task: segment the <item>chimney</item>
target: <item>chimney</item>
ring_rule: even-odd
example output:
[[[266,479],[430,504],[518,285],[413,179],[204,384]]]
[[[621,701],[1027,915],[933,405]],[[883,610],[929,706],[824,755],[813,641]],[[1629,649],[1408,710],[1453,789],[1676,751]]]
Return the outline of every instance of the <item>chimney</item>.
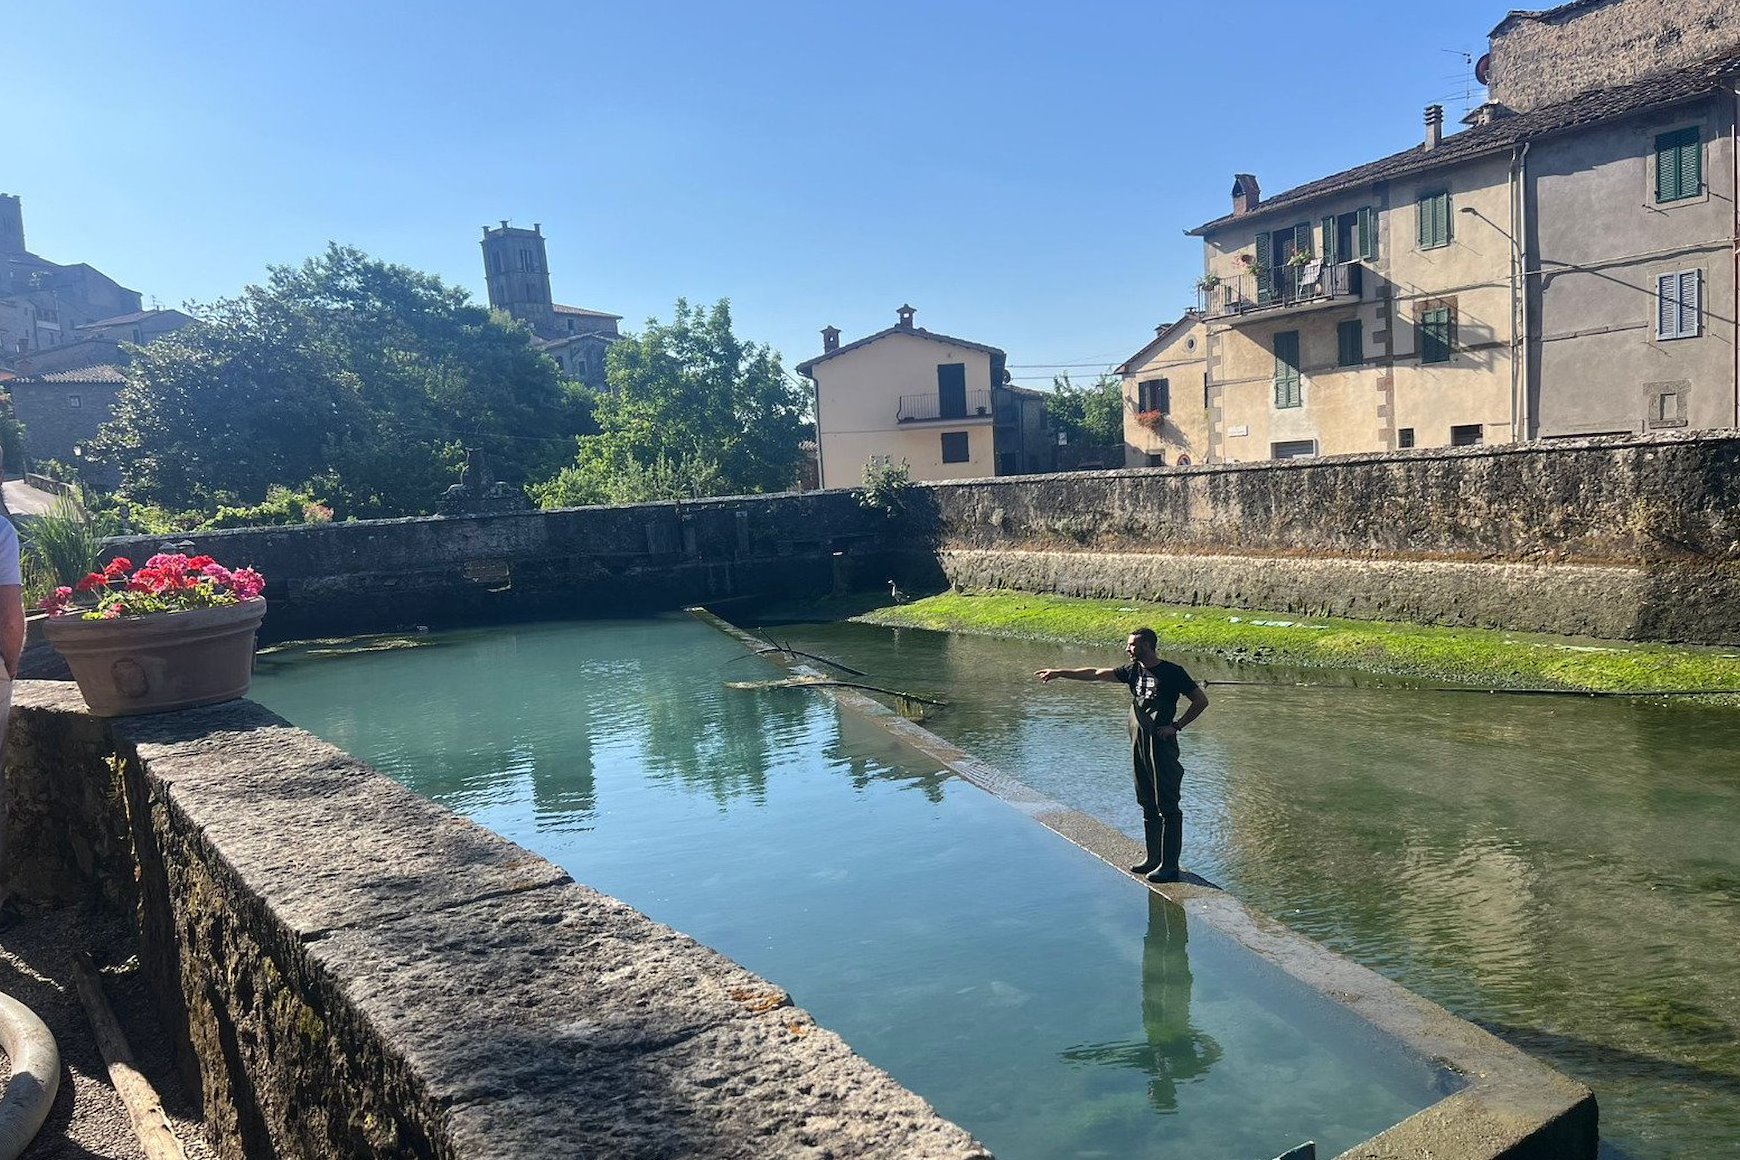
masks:
[[[1424,148],[1428,150],[1434,149],[1441,144],[1444,113],[1442,105],[1433,104],[1426,107],[1424,116],[1426,129],[1425,134]]]
[[[839,340],[841,332],[839,328],[830,325],[821,330],[824,353],[831,353],[837,350],[839,346]]]
[[[897,309],[898,324],[900,329],[914,330],[914,322],[915,308],[907,304]]]
[[[1257,180],[1252,174],[1235,174],[1235,180],[1232,190],[1234,216],[1241,216],[1255,209],[1260,201],[1260,192]]]

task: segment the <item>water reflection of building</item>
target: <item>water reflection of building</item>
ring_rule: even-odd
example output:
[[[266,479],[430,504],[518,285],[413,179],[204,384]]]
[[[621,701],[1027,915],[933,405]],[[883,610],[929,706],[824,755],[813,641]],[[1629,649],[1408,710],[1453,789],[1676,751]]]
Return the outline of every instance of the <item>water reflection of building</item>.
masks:
[[[1071,1062],[1132,1069],[1148,1076],[1148,1100],[1158,1112],[1176,1111],[1178,1084],[1204,1076],[1223,1055],[1221,1045],[1191,1024],[1193,980],[1189,962],[1187,917],[1183,909],[1156,892],[1148,891],[1149,921],[1143,945],[1142,1008],[1143,1040],[1082,1045],[1063,1052],[1063,1058]]]

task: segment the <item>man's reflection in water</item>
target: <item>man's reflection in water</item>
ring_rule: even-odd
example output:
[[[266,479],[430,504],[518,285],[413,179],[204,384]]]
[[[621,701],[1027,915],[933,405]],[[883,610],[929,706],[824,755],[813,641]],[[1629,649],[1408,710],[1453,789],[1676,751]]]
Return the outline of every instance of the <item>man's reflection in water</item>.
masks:
[[[1174,1112],[1177,1105],[1176,1084],[1205,1074],[1223,1055],[1218,1042],[1189,1025],[1193,982],[1187,949],[1186,912],[1157,892],[1148,891],[1149,920],[1143,948],[1142,1013],[1146,1043],[1110,1043],[1085,1045],[1063,1052],[1063,1058],[1075,1063],[1097,1063],[1135,1069],[1149,1076],[1148,1094],[1151,1104],[1160,1112]]]

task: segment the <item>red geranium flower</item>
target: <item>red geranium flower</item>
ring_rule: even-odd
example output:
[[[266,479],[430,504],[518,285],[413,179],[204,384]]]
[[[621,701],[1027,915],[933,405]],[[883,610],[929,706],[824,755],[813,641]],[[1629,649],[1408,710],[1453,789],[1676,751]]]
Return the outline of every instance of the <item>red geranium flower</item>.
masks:
[[[102,572],[91,572],[74,585],[74,591],[79,592],[88,592],[107,587],[110,578]]]

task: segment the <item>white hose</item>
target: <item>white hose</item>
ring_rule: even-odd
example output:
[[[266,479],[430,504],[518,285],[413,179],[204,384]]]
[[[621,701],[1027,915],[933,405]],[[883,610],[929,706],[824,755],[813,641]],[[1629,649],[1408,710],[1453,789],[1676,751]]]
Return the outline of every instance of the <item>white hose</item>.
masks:
[[[52,1034],[35,1013],[12,997],[0,993],[0,1046],[11,1061],[12,1075],[0,1100],[0,1160],[15,1160],[30,1144],[46,1118],[55,1099],[60,1078],[60,1056]]]

